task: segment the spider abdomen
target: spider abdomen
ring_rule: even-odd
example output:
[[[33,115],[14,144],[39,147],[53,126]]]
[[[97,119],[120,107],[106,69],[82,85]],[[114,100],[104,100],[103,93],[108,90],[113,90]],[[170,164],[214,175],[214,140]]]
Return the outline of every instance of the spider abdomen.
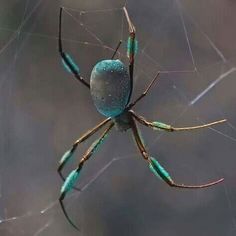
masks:
[[[95,65],[92,71],[90,81],[91,95],[95,105],[98,111],[105,116],[110,117],[114,117],[122,113],[128,104],[131,92],[131,83],[129,75],[127,69],[124,65],[120,60],[102,60]]]

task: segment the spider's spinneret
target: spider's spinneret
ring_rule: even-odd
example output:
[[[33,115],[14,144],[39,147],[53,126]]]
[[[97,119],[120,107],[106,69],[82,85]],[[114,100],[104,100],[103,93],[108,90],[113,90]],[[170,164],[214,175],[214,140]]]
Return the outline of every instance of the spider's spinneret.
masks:
[[[123,63],[119,60],[102,60],[95,65],[92,71],[90,80],[91,92],[92,97],[95,105],[98,111],[105,116],[110,117],[114,117],[122,113],[128,104],[131,93],[131,81],[127,69]]]

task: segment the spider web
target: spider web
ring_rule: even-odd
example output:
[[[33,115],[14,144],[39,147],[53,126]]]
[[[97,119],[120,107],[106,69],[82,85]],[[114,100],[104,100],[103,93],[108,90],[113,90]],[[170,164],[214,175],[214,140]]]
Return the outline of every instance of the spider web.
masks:
[[[217,1],[212,5],[211,1],[160,0],[147,2],[130,0],[126,1],[50,1],[34,0],[16,1],[2,1],[0,19],[0,71],[1,75],[0,86],[2,97],[0,115],[1,125],[0,192],[0,235],[7,235],[138,235],[220,235],[235,235],[236,221],[234,157],[236,153],[235,80],[236,73],[234,44],[236,35],[234,13],[236,7],[234,3]],[[112,132],[100,150],[85,167],[78,185],[83,191],[70,193],[65,202],[69,214],[81,229],[80,233],[74,231],[65,220],[57,201],[61,182],[56,172],[58,161],[63,152],[84,132],[94,126],[103,119],[94,108],[88,91],[63,70],[57,49],[58,10],[61,4],[64,8],[63,15],[63,45],[78,63],[83,76],[88,79],[93,66],[98,61],[105,58],[110,58],[118,42],[122,39],[123,43],[117,56],[127,64],[125,44],[128,36],[128,31],[122,9],[125,5],[136,27],[139,44],[139,51],[136,57],[133,98],[141,93],[158,71],[162,72],[160,78],[146,98],[135,107],[136,112],[150,120],[159,120],[179,127],[205,123],[220,119],[227,118],[227,123],[200,131],[172,134],[154,131],[140,127],[150,155],[155,156],[171,174],[177,182],[189,184],[202,183],[225,177],[224,183],[211,189],[194,191],[182,191],[171,189],[153,176],[137,151],[129,132],[125,133]],[[79,158],[95,137],[95,135],[80,147],[78,158],[65,169],[66,175],[75,166]]]

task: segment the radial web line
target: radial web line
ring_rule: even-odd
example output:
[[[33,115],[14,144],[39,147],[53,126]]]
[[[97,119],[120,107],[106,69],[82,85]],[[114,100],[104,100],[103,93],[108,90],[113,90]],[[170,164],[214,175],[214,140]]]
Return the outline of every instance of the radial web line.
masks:
[[[99,177],[105,173],[112,164],[118,161],[126,159],[129,159],[137,155],[133,154],[130,154],[130,155],[123,156],[121,157],[117,157],[112,159],[99,170],[98,171],[81,189],[81,192],[75,192],[68,196],[68,199],[71,199],[72,197],[76,197],[76,198],[87,189],[95,182],[99,179]],[[16,221],[20,220],[23,218],[27,218],[31,217],[35,215],[43,215],[53,208],[59,205],[59,204],[58,200],[54,200],[44,208],[37,212],[28,212],[25,214],[18,216],[8,218],[0,220],[0,224]],[[71,204],[73,201],[70,203]]]
[[[193,18],[193,17],[188,14],[185,11],[185,13],[187,16],[191,21],[198,29],[202,35],[206,38],[208,42],[218,55],[221,59],[221,62],[222,60],[225,64],[227,61],[227,60],[224,55],[223,53],[216,45],[207,33],[203,31],[201,27],[199,25]]]
[[[190,53],[192,62],[194,67],[194,71],[197,71],[197,68],[193,54],[193,53],[190,42],[189,38],[188,33],[185,22],[182,11],[182,7],[179,1],[180,0],[175,0],[177,4],[179,12],[180,20],[181,18],[181,24],[182,22],[184,32],[188,46],[189,52]]]
[[[20,24],[18,28],[15,32],[14,34],[9,40],[0,50],[0,55],[6,50],[17,37],[19,33],[23,27],[28,21],[32,15],[38,8],[40,5],[42,1],[43,0],[39,0],[38,2],[28,15],[23,20]],[[25,12],[24,14],[26,14],[26,9]],[[28,4],[29,0],[27,2]],[[10,30],[9,28],[8,30]]]
[[[236,71],[236,68],[234,67],[222,74],[217,78],[207,87],[192,100],[189,104],[191,106],[193,105],[206,95],[208,92],[220,82],[224,79],[228,77],[227,76]]]

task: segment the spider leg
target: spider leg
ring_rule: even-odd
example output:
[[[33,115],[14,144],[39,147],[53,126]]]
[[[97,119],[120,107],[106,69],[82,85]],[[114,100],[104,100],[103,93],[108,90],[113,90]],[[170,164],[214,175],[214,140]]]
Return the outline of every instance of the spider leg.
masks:
[[[128,25],[129,31],[129,35],[127,47],[127,55],[129,59],[129,71],[131,83],[131,88],[134,88],[133,87],[133,77],[134,65],[134,61],[135,55],[138,49],[138,44],[136,38],[136,31],[135,27],[131,21],[127,10],[126,7],[123,7],[123,8]],[[159,72],[154,79],[151,82],[147,88],[133,103],[129,104],[128,109],[130,109],[147,94],[150,88],[153,84],[159,75]],[[130,94],[129,98],[130,98],[132,93],[132,89],[131,90]]]
[[[144,142],[142,141],[141,134],[134,120],[132,118],[131,127],[135,141],[139,150],[142,155],[142,157],[146,160],[150,159],[149,158],[149,156],[145,148]]]
[[[59,23],[58,40],[58,44],[59,52],[61,56],[63,63],[68,71],[73,73],[74,77],[79,81],[83,83],[86,87],[90,88],[90,84],[84,80],[84,78],[80,76],[79,72],[79,68],[78,67],[73,60],[70,55],[66,53],[63,51],[61,34],[62,22],[62,15],[63,9],[61,6],[59,16]]]
[[[129,59],[129,72],[131,84],[131,89],[129,98],[131,97],[133,85],[133,80],[134,62],[134,58],[137,51],[137,45],[136,34],[136,30],[132,22],[131,21],[127,10],[126,7],[123,7],[124,12],[125,14],[126,20],[128,24],[129,32],[129,36],[127,46],[127,55]]]
[[[130,109],[134,106],[135,106],[137,102],[138,102],[147,95],[150,89],[159,76],[160,75],[159,71],[156,76],[154,78],[150,83],[143,93],[137,98],[136,99],[136,100],[128,105],[128,109]]]
[[[205,128],[213,126],[217,124],[223,123],[227,120],[225,119],[220,120],[205,124],[196,126],[186,127],[177,128],[170,125],[166,124],[156,121],[151,122],[146,120],[144,117],[138,115],[133,111],[131,111],[134,118],[140,123],[155,130],[158,129],[167,131],[171,132],[178,131],[189,131],[197,129]]]
[[[62,174],[62,170],[68,161],[72,158],[75,151],[79,144],[85,141],[86,140],[100,129],[112,119],[110,118],[108,118],[106,119],[93,128],[94,129],[89,130],[77,140],[74,143],[71,149],[65,152],[65,154],[64,154],[59,162],[58,172],[61,178],[65,181],[65,179],[63,175]]]
[[[113,121],[109,126],[109,127],[105,129],[105,130],[102,134],[89,148],[83,156],[79,163],[77,168],[75,169],[69,174],[61,188],[61,194],[59,198],[59,201],[63,212],[66,218],[71,225],[78,230],[79,230],[77,226],[73,223],[66,211],[64,206],[63,201],[66,196],[68,192],[72,190],[80,174],[80,172],[84,164],[95,152],[103,142],[114,125]]]
[[[134,120],[133,121],[131,125],[134,137],[135,140],[139,150],[144,159],[148,161],[150,170],[158,177],[159,177],[169,185],[169,186],[179,188],[192,188],[190,189],[204,188],[212,186],[217,184],[223,181],[224,180],[223,178],[219,179],[219,180],[204,184],[198,185],[188,185],[175,183],[174,181],[169,174],[160,164],[156,159],[148,155],[147,151],[141,138],[136,124]]]
[[[122,43],[122,40],[120,40],[111,58],[113,60],[116,54]]]

